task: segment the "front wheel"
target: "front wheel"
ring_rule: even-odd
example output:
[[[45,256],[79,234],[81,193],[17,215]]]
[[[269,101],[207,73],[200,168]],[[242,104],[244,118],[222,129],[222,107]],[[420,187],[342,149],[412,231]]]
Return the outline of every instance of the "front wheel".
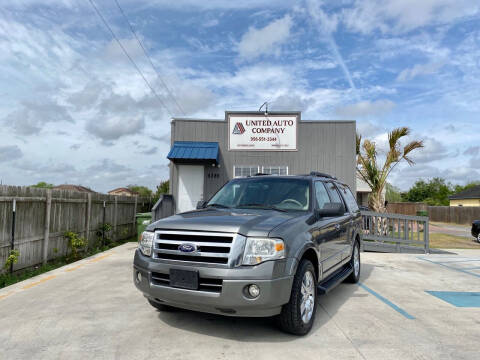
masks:
[[[353,271],[352,272],[346,280],[351,283],[356,283],[359,281],[360,275],[361,266],[360,259],[360,248],[359,241],[355,241],[351,259],[350,263],[352,267]]]
[[[480,230],[479,233],[477,235],[477,242],[480,243]]]
[[[290,301],[282,307],[282,311],[278,317],[279,326],[283,331],[297,335],[305,335],[311,330],[315,316],[317,304],[317,281],[313,264],[308,260],[302,260],[294,277]]]

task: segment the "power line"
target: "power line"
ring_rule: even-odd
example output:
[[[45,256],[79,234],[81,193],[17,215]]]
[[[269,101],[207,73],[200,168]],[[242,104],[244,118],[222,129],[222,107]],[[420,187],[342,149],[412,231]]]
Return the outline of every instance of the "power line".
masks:
[[[184,115],[186,115],[185,112],[177,100],[174,95],[170,90],[167,85],[162,78],[154,65],[143,44],[137,35],[133,27],[127,17],[125,13],[117,0],[114,0],[117,6],[125,19],[129,26],[130,30],[139,44],[150,63],[152,67],[156,73],[162,84],[179,109],[183,114]]]
[[[136,69],[145,82],[152,92],[157,98],[161,104],[167,111],[170,115],[170,116],[174,117],[170,111],[163,101],[151,85],[143,74],[140,69],[134,61],[130,56],[113,31],[106,20],[102,15],[99,10],[96,6],[93,0],[89,0],[90,3],[94,9],[97,14],[108,29],[113,37],[121,48],[124,53]]]

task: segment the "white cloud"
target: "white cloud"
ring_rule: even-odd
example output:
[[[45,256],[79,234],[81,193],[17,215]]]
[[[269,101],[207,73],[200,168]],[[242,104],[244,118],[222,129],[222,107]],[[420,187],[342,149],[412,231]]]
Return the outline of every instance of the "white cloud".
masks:
[[[0,162],[6,162],[18,159],[22,157],[23,153],[20,148],[16,145],[12,145],[8,146],[9,145],[5,146],[0,146]]]
[[[58,179],[63,178],[58,182],[63,182],[63,179],[77,175],[77,170],[73,165],[66,163],[60,162],[46,161],[42,163],[35,162],[30,160],[23,160],[25,161],[18,162],[14,164],[15,168],[23,171],[30,176],[34,176],[38,178],[40,176],[45,176],[48,174],[49,177],[53,175]]]
[[[428,164],[420,164],[422,165],[404,166],[393,171],[391,179],[393,184],[406,191],[414,182],[420,179],[428,180],[437,177],[443,178],[455,184],[465,184],[476,181],[480,178],[480,173],[478,169],[467,165],[465,166],[458,166],[446,169],[442,169]]]
[[[476,156],[480,154],[480,146],[470,146],[462,153],[465,155]],[[478,166],[478,163],[477,164]]]
[[[129,61],[125,54],[116,40],[113,39],[105,46],[103,55],[108,62],[129,62]],[[132,59],[136,60],[139,56],[143,56],[143,51],[135,38],[119,39],[120,42]]]
[[[328,15],[326,13],[322,8],[323,2],[314,0],[308,0],[307,5],[308,11],[315,25],[317,25],[320,38],[327,42],[337,62],[340,66],[348,83],[353,90],[357,90],[349,69],[341,54],[333,35],[337,28],[338,24],[338,17],[336,14]]]
[[[476,15],[480,10],[480,6],[478,2],[467,0],[390,0],[386,1],[380,0],[356,0],[352,8],[348,8],[343,11],[343,21],[350,30],[368,34],[375,30],[378,30],[384,33],[391,32],[400,33],[407,32],[414,29],[428,25],[443,24],[451,22],[461,18]]]
[[[93,135],[110,144],[109,141],[117,140],[122,137],[136,134],[142,131],[145,127],[145,122],[143,117],[136,117],[131,118],[118,115],[114,116],[110,116],[107,118],[102,118],[100,115],[98,119],[94,117],[89,120],[86,125],[86,130]]]
[[[54,122],[73,122],[73,119],[64,107],[52,100],[49,99],[42,102],[40,101],[22,101],[19,109],[15,110],[4,117],[2,121],[5,126],[12,128],[14,132],[20,135],[33,135],[39,133],[47,123]]]
[[[383,115],[391,111],[395,107],[395,103],[389,100],[378,100],[373,102],[369,101],[363,101],[339,107],[335,110],[337,115],[342,117],[352,119],[371,116],[378,116]]]
[[[451,156],[455,155],[455,153],[450,151],[448,147],[441,142],[431,137],[424,137],[421,139],[424,143],[424,148],[412,152],[411,158],[417,163],[421,164],[430,163],[434,161],[441,160]]]
[[[478,168],[480,163],[480,157],[472,157],[469,162],[469,166],[473,169],[475,169],[476,173],[479,174],[479,175],[476,180],[473,181],[478,181],[478,180],[480,177],[480,172],[477,171]]]
[[[270,103],[269,104],[269,110],[278,111],[301,111],[303,112],[307,111],[309,104],[313,103],[313,99],[308,99],[298,94],[284,94],[279,96]]]
[[[73,93],[67,97],[67,102],[73,105],[75,110],[79,111],[84,110],[91,108],[96,104],[98,99],[108,91],[110,91],[111,88],[107,90],[107,84],[97,80],[98,79],[94,79],[87,82],[87,83],[82,90]]]
[[[308,11],[311,16],[315,21],[315,25],[320,26],[320,32],[324,35],[331,34],[335,32],[339,23],[339,19],[337,14],[328,14],[322,9],[323,1],[315,0],[307,0],[306,4]]]
[[[214,27],[218,25],[219,24],[219,20],[215,18],[213,18],[208,20],[203,23],[203,26],[208,28],[209,27]]]
[[[444,66],[445,62],[432,62],[434,63],[417,64],[410,68],[404,69],[397,77],[397,81],[405,81],[410,80],[420,75],[427,75],[436,73],[438,70]]]
[[[143,151],[140,151],[141,154],[148,155],[152,155],[157,153],[158,152],[158,148],[154,146],[155,147],[152,147]]]
[[[264,54],[278,53],[280,45],[284,43],[288,40],[293,22],[290,15],[287,15],[282,18],[273,21],[269,24],[262,28],[250,27],[248,31],[243,35],[241,40],[238,45],[238,52],[241,58],[248,60],[252,60]]]
[[[375,122],[362,120],[364,121],[357,121],[356,126],[357,124],[357,132],[365,139],[369,139],[377,136],[381,134],[385,134],[387,130],[382,126]]]

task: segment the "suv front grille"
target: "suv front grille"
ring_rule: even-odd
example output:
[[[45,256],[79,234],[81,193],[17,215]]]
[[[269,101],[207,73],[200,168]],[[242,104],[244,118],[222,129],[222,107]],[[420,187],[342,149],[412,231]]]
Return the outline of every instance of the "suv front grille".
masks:
[[[209,264],[221,264],[228,265],[229,257],[234,242],[235,234],[212,232],[189,231],[156,230],[153,249],[153,258],[160,259]],[[191,252],[184,252],[179,250],[180,246],[186,244],[195,246],[195,250]]]
[[[199,277],[199,285],[198,290],[201,291],[220,293],[222,289],[222,285],[223,281],[222,279]],[[156,272],[152,272],[152,283],[155,285],[166,286],[170,286],[169,274],[158,273]]]

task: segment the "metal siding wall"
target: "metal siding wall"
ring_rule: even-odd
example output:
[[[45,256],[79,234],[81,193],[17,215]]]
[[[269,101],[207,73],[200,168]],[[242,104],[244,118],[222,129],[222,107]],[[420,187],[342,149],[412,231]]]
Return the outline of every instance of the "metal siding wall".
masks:
[[[213,168],[206,166],[205,177],[209,171],[219,173],[219,179],[205,178],[204,198],[208,199],[217,191],[219,187],[232,178],[234,165],[246,165],[275,166],[286,165],[289,169],[289,174],[306,174],[312,171],[319,171],[331,174],[348,184],[354,193],[356,189],[355,178],[355,135],[356,127],[354,121],[300,121],[298,125],[298,141],[297,145],[298,151],[228,151],[228,130],[227,121],[174,120],[172,126],[172,141],[202,141],[219,142],[221,168]],[[178,179],[176,166],[171,166],[171,179],[172,193],[175,201],[177,194],[177,183]]]

